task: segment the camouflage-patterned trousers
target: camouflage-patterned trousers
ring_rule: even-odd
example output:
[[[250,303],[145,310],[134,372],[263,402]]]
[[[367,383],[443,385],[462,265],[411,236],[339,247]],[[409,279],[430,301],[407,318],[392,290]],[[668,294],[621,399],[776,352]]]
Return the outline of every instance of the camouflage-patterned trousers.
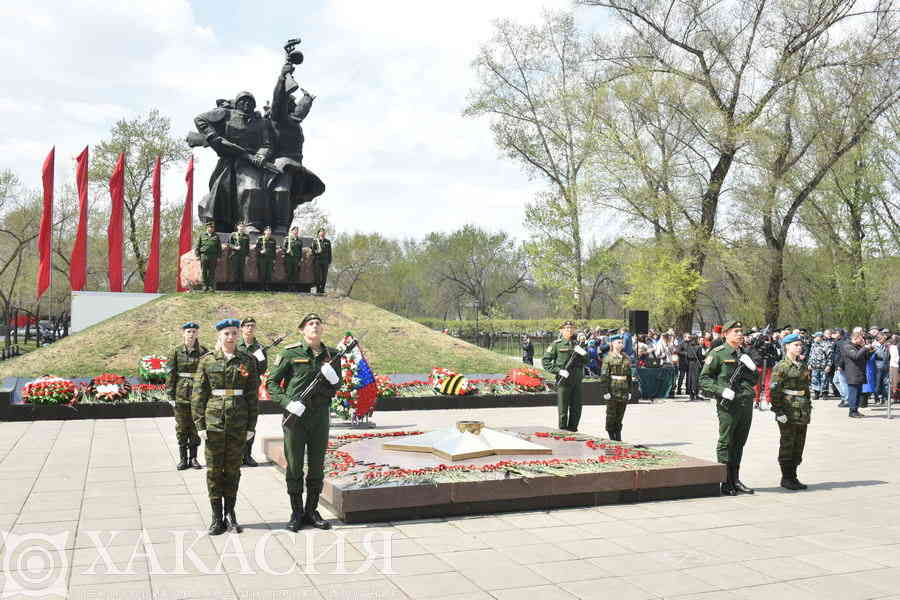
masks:
[[[192,415],[191,406],[190,402],[176,400],[174,411],[176,430],[176,435],[179,446],[199,446],[200,441]]]
[[[557,400],[559,429],[565,429],[576,430],[580,421],[582,410],[582,385],[580,380],[579,380],[570,385],[557,385]]]
[[[242,428],[227,428],[224,432],[207,430],[208,437],[205,444],[205,452],[207,468],[207,480],[209,498],[232,497],[237,495],[241,471],[242,455],[246,439],[246,429]]]
[[[802,462],[802,456],[804,448],[808,426],[788,423],[778,423],[780,431],[780,441],[778,459],[780,463],[784,463],[798,465]]]
[[[616,398],[615,396],[606,402],[606,428],[607,432],[621,429],[623,420],[627,406],[627,397],[623,398]]]
[[[324,458],[327,447],[330,422],[329,406],[324,405],[314,408],[310,408],[299,418],[293,417],[288,425],[284,427],[284,452],[287,465],[285,473],[288,494],[299,494],[303,492],[304,457],[308,463],[308,471],[306,477],[307,491],[321,491],[324,483]]]

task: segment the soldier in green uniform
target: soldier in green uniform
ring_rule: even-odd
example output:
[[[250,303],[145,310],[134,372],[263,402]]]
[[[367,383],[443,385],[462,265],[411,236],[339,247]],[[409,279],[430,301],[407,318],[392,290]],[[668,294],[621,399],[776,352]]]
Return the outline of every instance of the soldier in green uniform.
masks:
[[[232,526],[238,534],[243,530],[236,520],[235,506],[240,477],[241,456],[246,441],[254,437],[258,413],[258,393],[259,381],[255,359],[237,348],[239,320],[226,318],[215,325],[218,335],[215,350],[201,358],[194,380],[192,395],[192,409],[199,436],[205,443],[208,491],[213,515],[209,530],[209,535],[219,535]]]
[[[317,232],[317,236],[313,243],[313,260],[315,285],[317,295],[324,295],[329,267],[332,260],[332,250],[331,241],[326,238],[326,232],[323,228]]]
[[[180,459],[176,469],[184,470],[190,467],[198,469],[202,468],[196,459],[200,439],[192,416],[191,401],[193,378],[200,359],[208,350],[200,344],[197,338],[199,326],[196,322],[188,322],[182,325],[182,342],[171,351],[168,358],[167,394],[174,407],[177,440],[179,445]]]
[[[561,337],[553,342],[548,346],[542,359],[542,365],[545,370],[557,376],[557,396],[559,429],[577,432],[582,410],[581,387],[586,356],[586,351],[578,345],[575,336],[576,327],[572,321],[567,321],[560,327]]]
[[[804,340],[799,334],[791,334],[782,339],[786,357],[773,368],[770,387],[771,410],[775,414],[780,432],[780,442],[778,458],[782,472],[781,487],[791,490],[808,489],[797,479],[797,467],[801,463],[808,425],[811,419],[812,405],[810,395],[810,373],[803,362]]]
[[[321,529],[330,529],[330,523],[322,519],[317,510],[318,500],[324,484],[324,458],[327,447],[330,422],[330,403],[338,387],[339,377],[330,363],[337,351],[322,343],[323,322],[318,315],[312,313],[305,316],[298,326],[303,340],[287,346],[275,360],[269,386],[271,399],[285,409],[284,434],[284,453],[287,463],[285,474],[292,512],[287,528],[296,532],[306,524]],[[325,378],[304,404],[296,399],[321,370]],[[309,464],[306,479],[306,502],[302,501],[304,456]]]
[[[742,483],[739,478],[739,470],[744,446],[748,437],[752,420],[753,404],[755,395],[754,388],[757,378],[755,363],[743,350],[744,336],[740,321],[732,321],[723,328],[724,343],[709,352],[699,378],[700,388],[709,396],[717,399],[717,411],[719,423],[719,436],[717,446],[717,461],[727,466],[727,480],[722,485],[722,493],[731,496],[741,493],[753,494],[753,490]],[[732,383],[732,375],[741,366],[739,378]]]
[[[257,270],[260,283],[263,289],[267,291],[271,282],[277,246],[276,240],[271,235],[271,227],[265,227],[263,236],[256,239],[255,249],[257,253]]]
[[[249,248],[250,240],[249,236],[246,232],[246,225],[239,222],[237,231],[232,233],[230,237],[229,244],[231,250],[230,263],[232,278],[238,290],[244,290],[244,276],[246,259],[249,255]]]
[[[265,348],[258,342],[255,336],[256,322],[253,317],[247,317],[240,321],[241,331],[241,339],[238,345],[238,349],[254,358],[257,363],[257,372],[260,377],[267,371],[267,357]],[[252,446],[255,439],[252,438],[247,440],[242,456],[242,463],[244,466],[255,467],[259,465],[252,457]]]
[[[606,430],[611,440],[621,441],[622,423],[632,387],[632,374],[631,361],[622,351],[624,347],[623,335],[619,334],[609,338],[610,351],[603,361],[600,374],[601,384],[601,391],[606,402]]]
[[[282,243],[282,248],[285,264],[285,281],[293,287],[297,280],[297,271],[302,255],[302,241],[299,237],[299,229],[295,226],[290,229],[289,235],[285,237]]]
[[[201,263],[203,286],[203,291],[215,291],[215,275],[217,262],[222,250],[220,241],[215,231],[215,224],[211,221],[206,223],[206,232],[200,236],[194,250],[195,254]]]

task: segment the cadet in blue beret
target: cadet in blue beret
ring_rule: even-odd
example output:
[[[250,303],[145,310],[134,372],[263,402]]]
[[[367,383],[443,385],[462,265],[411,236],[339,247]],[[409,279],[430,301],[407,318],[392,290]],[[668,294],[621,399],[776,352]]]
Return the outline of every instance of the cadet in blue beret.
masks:
[[[199,325],[191,320],[182,325],[182,342],[169,352],[167,366],[169,370],[167,377],[166,388],[168,397],[173,406],[177,439],[179,447],[180,461],[177,465],[177,470],[184,470],[190,467],[197,469],[202,468],[197,459],[197,451],[200,441],[191,410],[191,399],[193,380],[200,358],[209,351],[199,343],[198,336]]]
[[[801,355],[803,344],[801,336],[797,334],[791,334],[782,339],[786,357],[773,368],[770,388],[771,410],[775,414],[780,433],[780,442],[778,458],[782,473],[781,487],[790,490],[799,490],[808,488],[797,479],[797,467],[802,461],[802,455],[805,444],[807,428],[811,418],[810,373],[803,363]]]

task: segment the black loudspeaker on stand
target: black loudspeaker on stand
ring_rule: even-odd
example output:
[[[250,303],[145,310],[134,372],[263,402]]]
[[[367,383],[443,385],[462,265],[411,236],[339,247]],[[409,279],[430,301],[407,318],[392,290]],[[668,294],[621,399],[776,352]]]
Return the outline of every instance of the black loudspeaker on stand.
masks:
[[[647,334],[649,331],[649,311],[643,310],[628,310],[627,315],[628,327],[629,331],[635,334]]]

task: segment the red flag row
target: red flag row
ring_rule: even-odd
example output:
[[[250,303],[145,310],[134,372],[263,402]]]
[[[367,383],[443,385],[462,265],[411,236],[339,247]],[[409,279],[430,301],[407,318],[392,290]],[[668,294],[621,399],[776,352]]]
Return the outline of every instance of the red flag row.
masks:
[[[119,292],[123,291],[123,237],[125,155],[123,151],[118,157],[109,185],[112,207],[107,231],[108,237],[108,278],[110,291]],[[70,261],[69,282],[72,291],[81,291],[86,283],[88,200],[88,146],[76,158],[76,184],[79,206],[79,220]],[[41,297],[50,285],[55,151],[55,146],[45,159],[42,170],[43,206],[38,242],[39,264],[37,282],[37,298]],[[144,281],[144,292],[157,293],[159,286],[161,175],[161,159],[157,158],[153,169],[152,182],[153,214],[150,251]],[[192,157],[189,162],[186,177],[187,188],[179,238],[179,247],[177,288],[179,292],[187,290],[181,285],[181,255],[191,251],[194,161]]]

